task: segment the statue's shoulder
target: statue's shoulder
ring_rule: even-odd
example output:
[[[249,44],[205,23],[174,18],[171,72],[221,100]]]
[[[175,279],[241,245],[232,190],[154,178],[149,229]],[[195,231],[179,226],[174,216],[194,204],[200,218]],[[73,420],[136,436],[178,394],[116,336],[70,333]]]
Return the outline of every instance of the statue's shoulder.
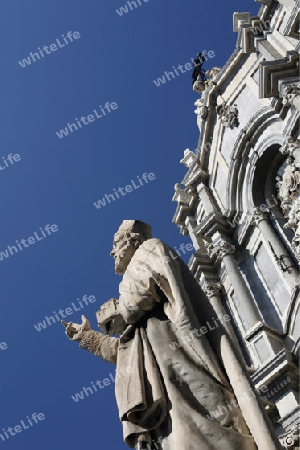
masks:
[[[143,242],[139,248],[142,249],[149,251],[151,250],[152,252],[155,248],[159,249],[163,248],[167,246],[163,241],[157,238],[152,238]]]
[[[150,256],[151,258],[156,257],[160,257],[165,253],[167,245],[162,241],[156,238],[152,238],[145,241],[140,245],[133,258],[134,262],[138,261],[142,262],[143,261],[149,260]]]

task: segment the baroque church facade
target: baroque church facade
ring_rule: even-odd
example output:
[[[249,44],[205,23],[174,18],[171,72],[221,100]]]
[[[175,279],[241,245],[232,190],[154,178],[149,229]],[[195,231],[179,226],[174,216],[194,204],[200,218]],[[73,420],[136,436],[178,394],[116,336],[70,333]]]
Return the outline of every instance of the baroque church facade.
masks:
[[[234,13],[233,26],[238,36],[236,48],[226,65],[206,72],[207,79],[198,78],[193,87],[198,96],[195,109],[200,135],[196,151],[187,149],[181,162],[187,170],[184,180],[176,185],[173,200],[178,203],[173,220],[178,226],[182,234],[190,236],[196,250],[189,262],[190,269],[208,296],[217,316],[229,314],[231,319],[227,324],[227,330],[240,351],[284,449],[299,449],[299,385],[298,381],[300,310],[300,154],[299,128],[300,106],[299,62],[299,0],[256,0],[261,6],[257,16],[251,17],[249,13]]]

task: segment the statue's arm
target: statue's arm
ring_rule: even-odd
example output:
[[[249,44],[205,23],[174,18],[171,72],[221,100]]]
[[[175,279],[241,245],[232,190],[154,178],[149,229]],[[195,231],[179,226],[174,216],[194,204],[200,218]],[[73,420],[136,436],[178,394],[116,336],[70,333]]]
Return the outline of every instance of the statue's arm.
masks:
[[[96,356],[100,357],[104,360],[116,364],[117,362],[117,357],[119,342],[119,338],[110,337],[101,333],[97,331],[92,330],[89,322],[84,315],[81,316],[83,324],[76,324],[72,322],[67,323],[64,321],[61,322],[66,329],[65,334],[73,341],[77,341],[80,343],[80,347],[85,349],[91,352]]]
[[[104,360],[114,364],[116,364],[117,360],[117,356],[119,343],[119,339],[117,338],[107,336],[97,331],[93,330],[83,331],[80,341],[80,347],[92,353],[96,356],[100,357]]]

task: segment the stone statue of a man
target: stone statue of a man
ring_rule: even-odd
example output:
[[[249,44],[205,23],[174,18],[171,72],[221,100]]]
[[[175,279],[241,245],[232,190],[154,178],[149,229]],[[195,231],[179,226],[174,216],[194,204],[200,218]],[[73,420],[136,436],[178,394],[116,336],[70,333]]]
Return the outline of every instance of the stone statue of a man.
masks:
[[[259,401],[253,391],[246,372],[232,348],[221,319],[217,319],[206,297],[185,264],[171,248],[158,239],[152,239],[150,226],[140,221],[124,220],[115,236],[111,254],[115,261],[115,272],[124,276],[119,287],[120,300],[112,299],[97,314],[99,325],[108,335],[90,329],[89,323],[83,315],[83,324],[64,323],[67,334],[71,340],[80,342],[80,346],[105,360],[117,365],[115,392],[123,429],[124,441],[131,448],[141,449],[184,450],[272,450],[279,449]],[[202,326],[206,323],[215,324],[207,328]],[[119,338],[113,337],[116,333],[120,334]]]

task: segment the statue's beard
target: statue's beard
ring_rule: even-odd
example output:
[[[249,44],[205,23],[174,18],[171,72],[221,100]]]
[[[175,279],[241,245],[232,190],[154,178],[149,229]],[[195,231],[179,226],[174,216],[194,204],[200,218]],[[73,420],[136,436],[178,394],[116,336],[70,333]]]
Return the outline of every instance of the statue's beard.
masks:
[[[120,275],[124,274],[125,271],[128,265],[129,261],[126,264],[126,261],[124,261],[124,255],[118,255],[120,256],[116,256],[115,261],[115,273]]]
[[[115,273],[119,274],[120,275],[124,274],[136,250],[137,249],[135,249],[131,247],[126,249],[126,250],[121,252],[117,255],[115,255]]]

